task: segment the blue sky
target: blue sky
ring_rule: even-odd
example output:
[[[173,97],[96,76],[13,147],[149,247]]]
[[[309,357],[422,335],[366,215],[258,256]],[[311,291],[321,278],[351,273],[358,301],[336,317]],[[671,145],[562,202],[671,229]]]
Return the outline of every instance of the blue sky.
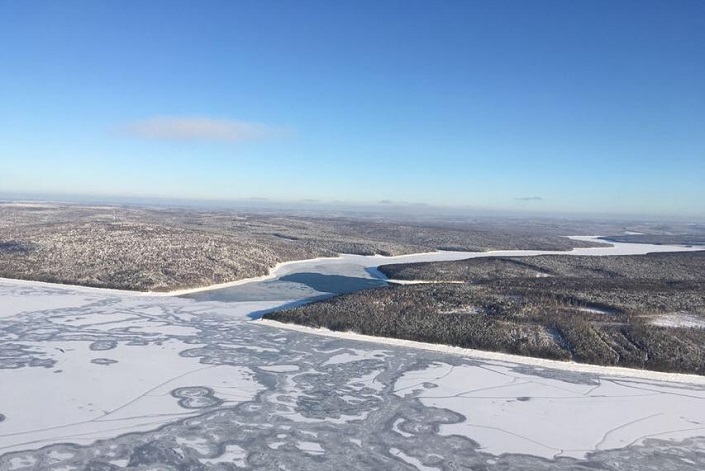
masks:
[[[582,213],[634,213],[694,217],[705,217],[705,1],[647,1],[500,1],[66,1],[0,0],[0,192],[130,195],[209,199],[269,198],[275,200],[312,199],[374,204],[383,200],[492,209]]]

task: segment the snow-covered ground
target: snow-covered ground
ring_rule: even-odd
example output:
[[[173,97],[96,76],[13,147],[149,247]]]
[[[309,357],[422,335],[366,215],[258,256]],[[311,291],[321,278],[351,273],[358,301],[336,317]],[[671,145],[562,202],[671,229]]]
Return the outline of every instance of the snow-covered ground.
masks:
[[[686,312],[679,312],[677,313],[673,313],[654,316],[651,322],[654,325],[669,327],[688,328],[705,328],[705,321],[702,316]]]
[[[188,297],[158,296],[0,279],[0,471],[30,469],[57,470],[142,468],[158,469],[199,469],[230,466],[264,469],[493,469],[572,469],[581,464],[620,463],[644,469],[704,469],[705,455],[705,422],[705,381],[700,377],[612,369],[441,348],[295,328],[291,329],[249,320],[250,314],[328,294],[331,284],[363,289],[379,277],[373,267],[389,262],[467,258],[468,253],[439,253],[389,258],[349,256],[281,265],[269,278],[232,285],[224,296],[192,292]],[[629,244],[619,244],[613,251],[632,253]],[[607,249],[582,249],[577,252],[602,253]],[[639,254],[651,248],[639,244]]]

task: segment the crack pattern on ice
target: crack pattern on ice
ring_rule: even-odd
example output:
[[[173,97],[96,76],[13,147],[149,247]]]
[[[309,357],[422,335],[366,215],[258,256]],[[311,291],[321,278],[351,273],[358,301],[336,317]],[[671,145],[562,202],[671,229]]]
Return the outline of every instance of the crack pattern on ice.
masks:
[[[0,320],[0,471],[37,469],[58,471],[139,469],[182,470],[229,469],[488,469],[705,469],[705,389],[701,386],[567,372],[506,362],[472,359],[443,353],[310,335],[246,321],[235,312],[238,303],[198,302],[188,299],[88,294],[66,288],[37,287],[0,282],[0,311],[4,295],[17,299],[45,297],[45,310],[27,310]],[[248,303],[241,313],[271,306]],[[61,298],[60,307],[52,309],[52,300]]]

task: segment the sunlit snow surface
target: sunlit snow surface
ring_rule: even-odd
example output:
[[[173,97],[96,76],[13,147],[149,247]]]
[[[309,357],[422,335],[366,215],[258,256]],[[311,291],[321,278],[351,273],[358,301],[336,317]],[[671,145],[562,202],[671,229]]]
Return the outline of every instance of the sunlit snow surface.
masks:
[[[705,469],[705,432],[705,381],[670,382],[653,375],[618,375],[606,368],[602,373],[582,373],[533,365],[531,361],[479,359],[441,352],[308,334],[251,321],[247,315],[324,294],[327,280],[309,276],[318,273],[369,280],[375,278],[369,268],[383,262],[351,258],[287,268],[277,276],[290,276],[280,284],[244,286],[230,302],[134,294],[0,280],[0,470],[235,469],[246,467],[258,469],[582,469]],[[298,272],[309,285],[296,287]]]

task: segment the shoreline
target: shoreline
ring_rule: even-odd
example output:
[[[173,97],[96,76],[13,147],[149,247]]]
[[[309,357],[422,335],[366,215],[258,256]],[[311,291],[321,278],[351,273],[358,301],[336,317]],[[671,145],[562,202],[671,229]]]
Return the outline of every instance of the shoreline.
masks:
[[[426,252],[419,252],[401,255],[386,256],[377,254],[373,255],[364,255],[341,253],[334,257],[319,257],[279,262],[275,266],[270,268],[268,274],[245,278],[228,282],[190,288],[185,288],[168,291],[142,291],[99,287],[77,284],[62,283],[16,278],[0,277],[0,281],[26,284],[30,283],[50,287],[73,288],[81,290],[86,290],[138,296],[159,297],[177,296],[232,287],[253,282],[264,281],[276,278],[279,271],[289,266],[297,264],[312,263],[330,261],[342,261],[346,258],[356,258],[360,257],[393,261],[394,258],[417,256],[425,256],[443,253],[462,253],[449,251],[437,250]],[[461,252],[468,254],[487,254],[501,251],[488,251],[486,252]],[[393,281],[383,277],[385,281]],[[563,253],[570,253],[569,250]]]
[[[16,278],[12,278],[0,277],[0,281],[21,284],[29,284],[40,285],[50,287],[69,288],[74,289],[128,295],[150,297],[164,297],[177,296],[232,287],[254,282],[263,281],[276,278],[280,270],[286,267],[297,264],[310,263],[329,261],[343,260],[345,256],[373,257],[388,258],[401,257],[397,256],[387,257],[379,255],[367,256],[362,256],[351,254],[339,254],[335,257],[320,257],[280,262],[270,269],[269,274],[245,278],[228,282],[209,285],[199,287],[187,288],[169,291],[143,291],[98,287],[85,285],[62,283]],[[408,255],[431,255],[442,251],[425,252],[410,254]]]
[[[21,284],[32,284],[50,287],[68,288],[84,291],[117,294],[144,297],[162,297],[179,296],[227,288],[254,282],[264,281],[276,278],[281,270],[291,265],[331,261],[340,261],[362,259],[379,260],[385,262],[375,266],[391,263],[419,263],[412,261],[404,261],[405,258],[422,257],[443,254],[461,254],[467,258],[480,258],[497,256],[506,257],[549,255],[563,255],[594,256],[626,255],[619,252],[618,248],[625,245],[636,246],[648,246],[656,250],[652,252],[640,252],[634,255],[657,252],[666,252],[670,253],[692,251],[705,251],[705,246],[661,245],[634,243],[604,242],[609,246],[584,248],[575,247],[568,251],[548,250],[514,249],[510,250],[501,249],[477,252],[435,250],[431,251],[389,256],[379,255],[362,255],[341,253],[333,257],[319,257],[279,262],[269,269],[269,274],[245,278],[228,282],[168,291],[142,291],[113,288],[97,287],[78,284],[62,283],[16,278],[0,277],[0,281]],[[597,241],[601,236],[561,236],[572,240]],[[417,282],[408,283],[403,280],[393,280],[383,276],[382,280],[396,284],[417,284]],[[614,249],[617,253],[612,254],[599,252]],[[434,281],[423,280],[424,283],[434,283]],[[466,259],[461,257],[457,258],[451,260],[461,260]],[[598,252],[592,254],[588,251]]]
[[[436,344],[388,337],[382,337],[360,334],[350,331],[343,332],[322,328],[309,327],[297,324],[285,323],[262,318],[252,322],[265,326],[332,338],[365,342],[391,346],[417,349],[455,355],[479,360],[507,362],[516,364],[571,372],[637,379],[660,381],[675,383],[705,385],[705,376],[683,373],[670,373],[651,370],[571,362],[480,350],[440,344]]]
[[[178,296],[200,292],[221,289],[240,285],[252,282],[263,281],[275,278],[280,269],[293,264],[340,259],[340,254],[336,257],[319,257],[310,259],[306,259],[278,262],[274,267],[270,268],[270,272],[266,275],[245,278],[228,282],[190,288],[185,288],[169,291],[142,291],[113,288],[107,288],[76,284],[61,283],[17,278],[12,278],[0,277],[0,281],[22,284],[37,284],[49,287],[56,287],[95,291],[105,293],[111,293],[136,296],[153,297],[163,297]]]

